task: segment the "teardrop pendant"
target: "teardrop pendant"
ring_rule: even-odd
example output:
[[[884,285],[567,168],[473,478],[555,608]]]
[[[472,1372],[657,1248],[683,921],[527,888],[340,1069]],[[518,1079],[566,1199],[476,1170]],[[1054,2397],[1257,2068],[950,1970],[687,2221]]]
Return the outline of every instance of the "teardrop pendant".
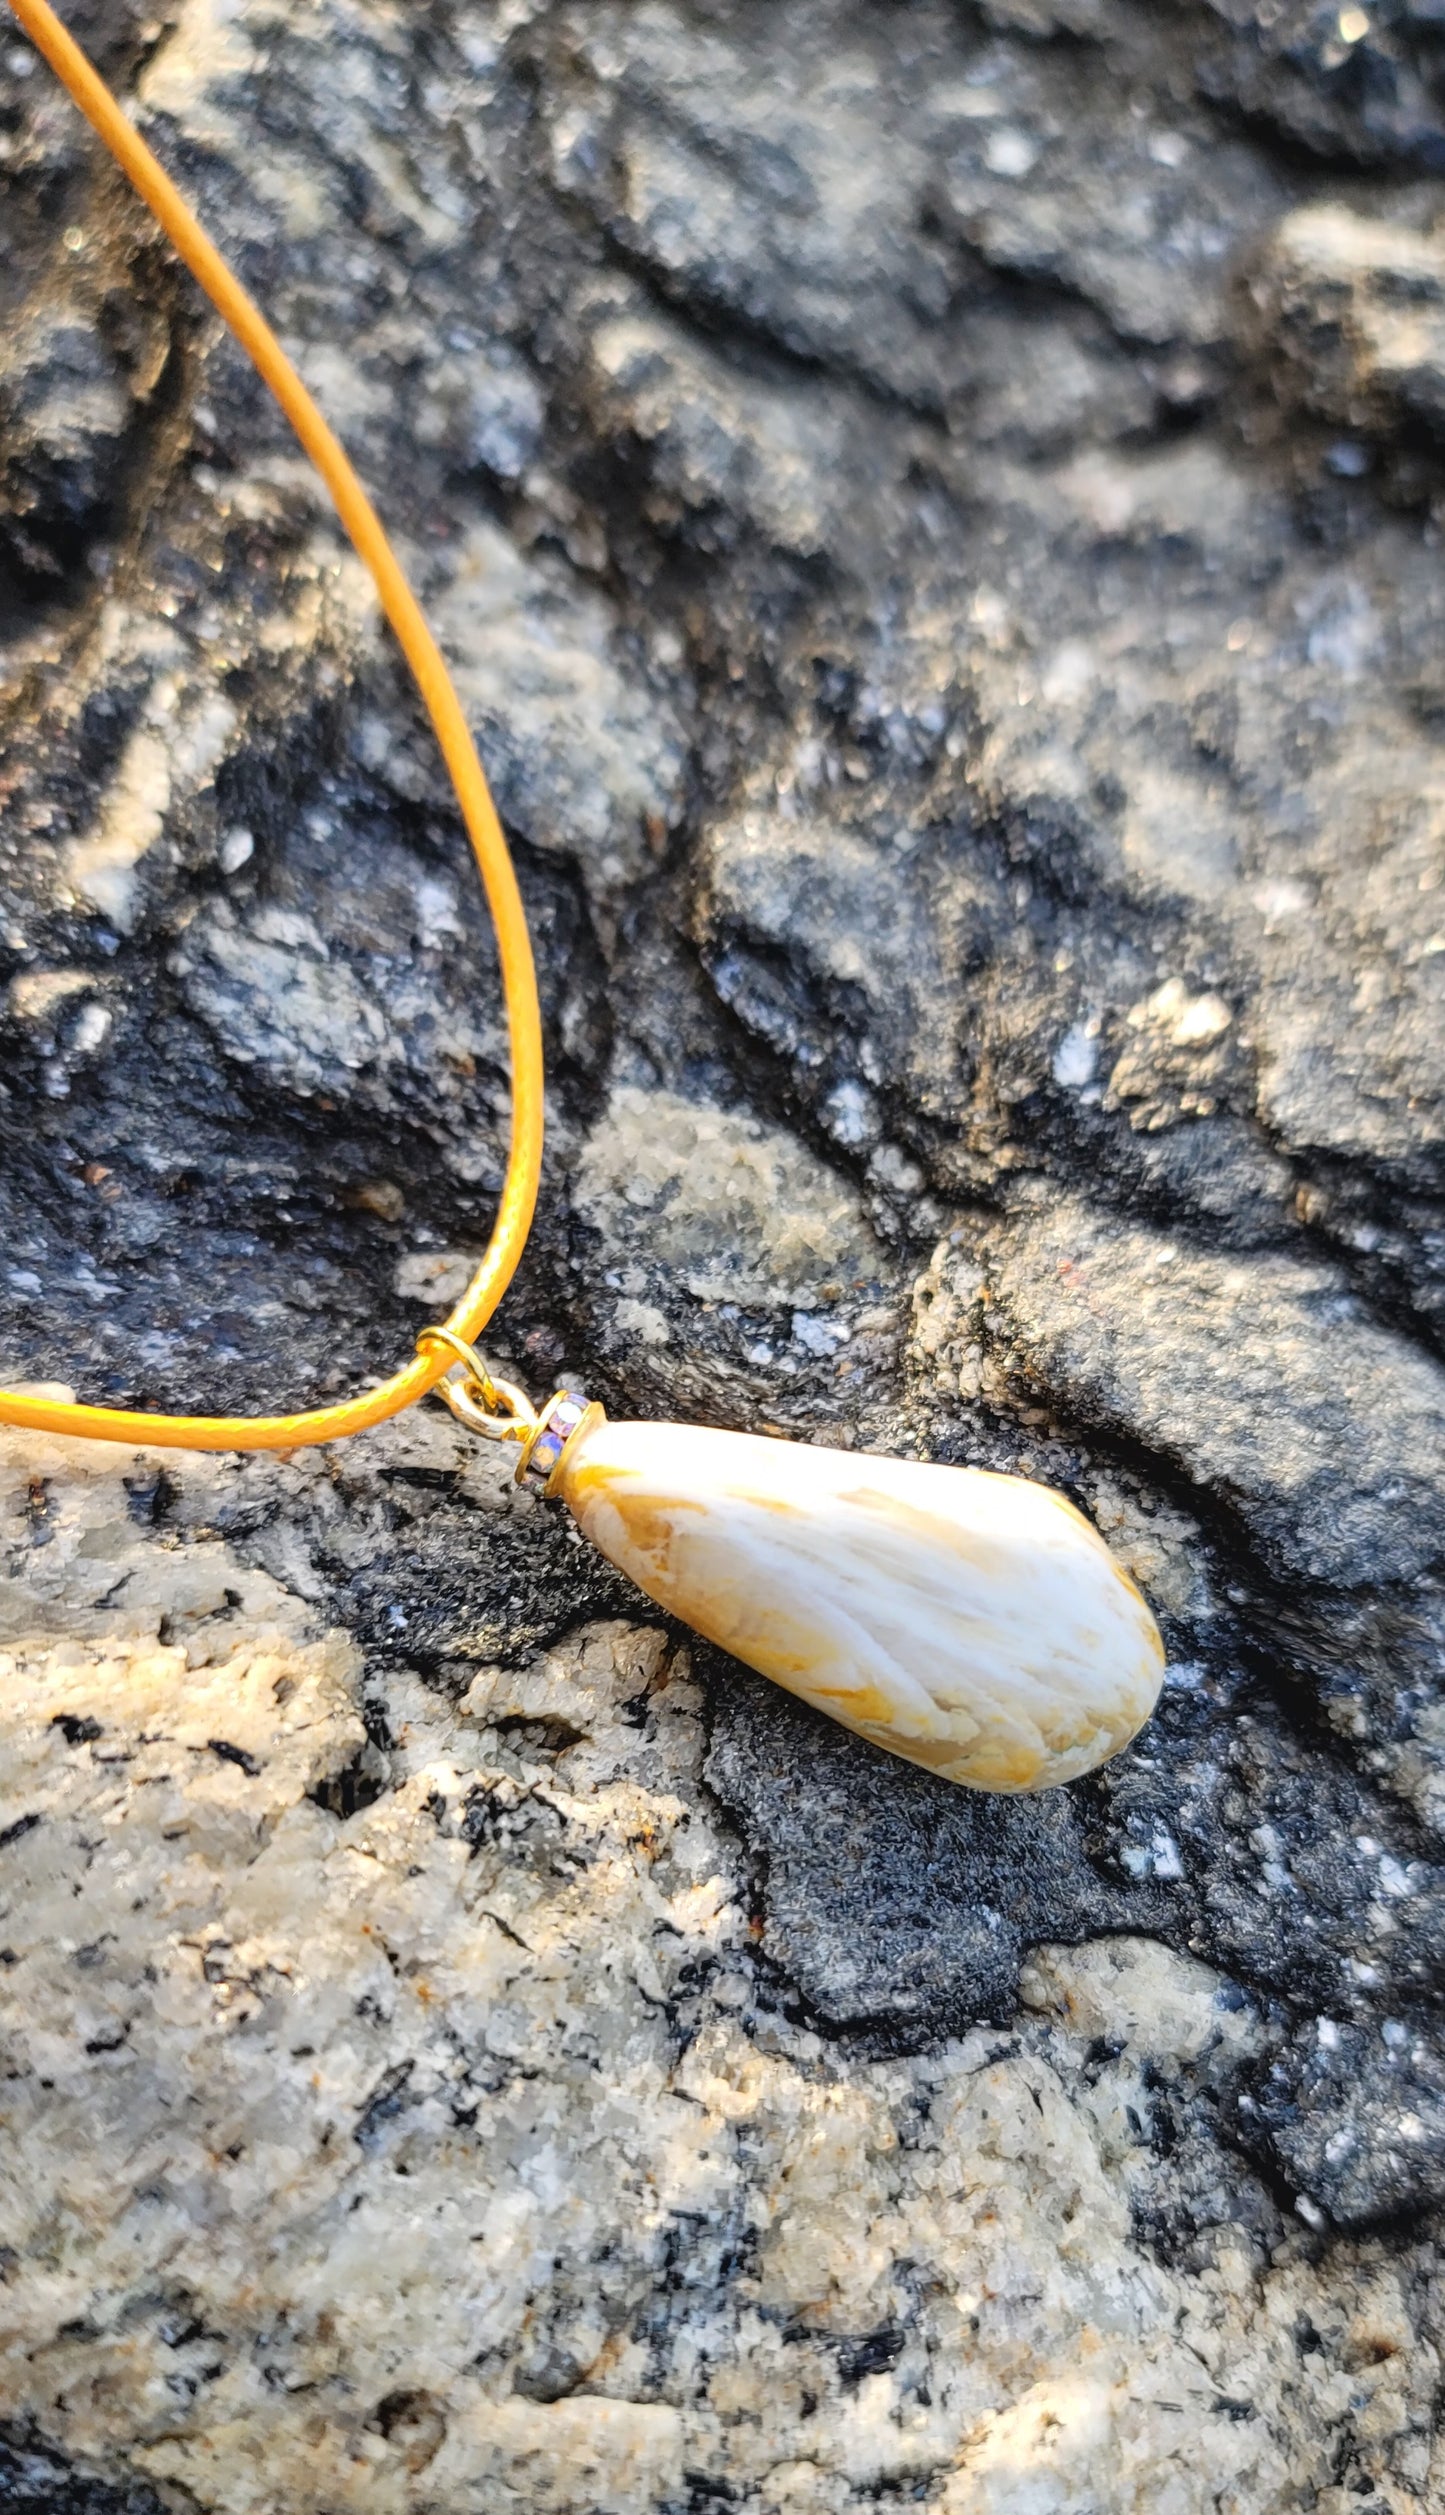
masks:
[[[1162,1681],[1164,1649],[1151,1611],[1091,1525],[1059,1493],[1016,1477],[793,1444],[785,1440],[660,1423],[617,1423],[564,1393],[550,1404],[532,1430],[517,1474],[566,1504],[588,1539],[662,1608],[803,1700],[879,1746],[969,1788],[1000,1793],[1033,1792],[1078,1778],[1119,1752],[1151,1715]]]

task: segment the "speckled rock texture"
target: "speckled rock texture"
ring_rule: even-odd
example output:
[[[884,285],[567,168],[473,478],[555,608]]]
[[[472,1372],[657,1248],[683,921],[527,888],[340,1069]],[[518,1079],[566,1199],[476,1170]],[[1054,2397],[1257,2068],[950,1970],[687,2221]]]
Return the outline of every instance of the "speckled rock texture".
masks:
[[[258,292],[375,490],[451,656],[513,839],[538,943],[551,1066],[549,1162],[537,1234],[489,1351],[539,1393],[565,1376],[611,1408],[1019,1471],[1065,1489],[1148,1592],[1171,1653],[1160,1714],[1117,1765],[1035,1801],[978,1799],[887,1760],[681,1634],[434,1407],[341,1451],[243,1462],[0,1442],[0,2508],[27,2515],[893,2515],[1443,2515],[1445,2094],[1445,10],[1434,0],[555,0],[71,0],[70,15]],[[0,1344],[7,1376],[170,1407],[306,1404],[388,1368],[459,1289],[490,1225],[508,1108],[494,958],[445,781],[362,577],[283,425],[19,37],[0,43]]]

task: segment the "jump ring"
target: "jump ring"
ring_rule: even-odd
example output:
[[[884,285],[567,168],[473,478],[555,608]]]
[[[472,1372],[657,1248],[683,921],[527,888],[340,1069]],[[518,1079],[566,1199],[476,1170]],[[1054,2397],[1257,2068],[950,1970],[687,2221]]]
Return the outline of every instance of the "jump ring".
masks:
[[[494,1380],[477,1352],[450,1328],[434,1325],[423,1330],[417,1338],[417,1349],[424,1354],[429,1345],[441,1344],[462,1366],[467,1377],[461,1381],[447,1375],[435,1389],[455,1417],[469,1429],[495,1440],[528,1441],[539,1422],[534,1408],[524,1392],[512,1383]]]

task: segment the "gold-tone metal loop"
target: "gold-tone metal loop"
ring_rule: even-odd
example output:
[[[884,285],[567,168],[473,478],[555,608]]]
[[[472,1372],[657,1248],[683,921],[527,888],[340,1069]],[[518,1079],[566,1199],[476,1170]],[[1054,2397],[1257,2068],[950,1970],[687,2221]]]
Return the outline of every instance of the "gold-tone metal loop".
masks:
[[[490,1403],[496,1400],[497,1388],[480,1354],[460,1335],[445,1325],[428,1325],[416,1337],[416,1349],[425,1356],[430,1347],[442,1346],[465,1368],[469,1380],[481,1390],[485,1400]]]
[[[417,1338],[417,1349],[425,1354],[428,1346],[440,1345],[453,1355],[464,1376],[451,1372],[437,1384],[435,1393],[445,1401],[456,1420],[487,1439],[526,1442],[534,1435],[539,1417],[525,1392],[509,1381],[494,1379],[478,1352],[447,1326],[434,1326],[424,1329]]]

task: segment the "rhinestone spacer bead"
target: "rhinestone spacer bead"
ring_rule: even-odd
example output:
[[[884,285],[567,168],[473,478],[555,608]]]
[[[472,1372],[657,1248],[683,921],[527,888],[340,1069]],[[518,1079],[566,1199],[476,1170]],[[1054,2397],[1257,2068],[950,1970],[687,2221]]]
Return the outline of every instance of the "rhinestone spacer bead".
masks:
[[[550,1399],[541,1411],[516,1472],[515,1482],[545,1491],[555,1473],[567,1444],[589,1413],[595,1415],[601,1412],[576,1392],[561,1390]]]

